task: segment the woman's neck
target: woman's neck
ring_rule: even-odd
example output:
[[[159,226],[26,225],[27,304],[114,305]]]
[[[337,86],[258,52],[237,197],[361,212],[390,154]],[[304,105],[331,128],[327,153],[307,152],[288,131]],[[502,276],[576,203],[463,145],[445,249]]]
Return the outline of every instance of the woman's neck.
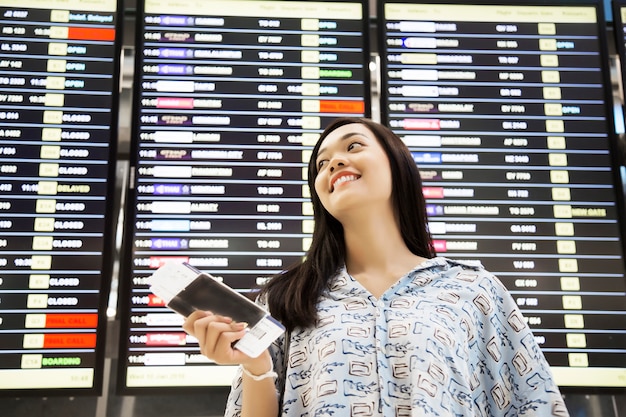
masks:
[[[366,216],[367,221],[358,221],[354,217],[348,224],[344,224],[344,235],[346,251],[346,266],[349,273],[367,287],[368,282],[375,281],[385,289],[409,271],[425,260],[412,253],[406,245],[402,237],[399,226],[393,216],[381,214]]]

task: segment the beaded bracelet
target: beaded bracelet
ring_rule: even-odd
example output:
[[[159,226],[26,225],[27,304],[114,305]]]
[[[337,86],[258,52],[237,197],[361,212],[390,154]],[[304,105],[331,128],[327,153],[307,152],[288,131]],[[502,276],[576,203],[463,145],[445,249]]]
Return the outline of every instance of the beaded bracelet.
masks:
[[[244,374],[245,374],[255,381],[260,381],[269,378],[277,378],[278,376],[276,372],[274,372],[273,365],[270,369],[270,370],[264,373],[259,375],[255,375],[251,373],[242,365],[241,366],[242,370]]]

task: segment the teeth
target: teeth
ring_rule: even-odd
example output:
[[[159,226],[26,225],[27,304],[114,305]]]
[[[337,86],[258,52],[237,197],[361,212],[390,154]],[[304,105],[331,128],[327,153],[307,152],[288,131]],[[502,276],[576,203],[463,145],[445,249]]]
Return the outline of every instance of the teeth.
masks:
[[[343,176],[336,180],[334,184],[333,188],[342,183],[350,181],[354,181],[354,180],[358,179],[358,177],[354,175],[346,175],[348,176]]]

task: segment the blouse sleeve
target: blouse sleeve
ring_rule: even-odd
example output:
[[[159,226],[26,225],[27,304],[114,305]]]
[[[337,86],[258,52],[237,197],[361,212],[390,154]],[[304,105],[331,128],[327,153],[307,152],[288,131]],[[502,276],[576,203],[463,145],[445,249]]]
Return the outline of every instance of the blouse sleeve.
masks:
[[[489,386],[482,405],[491,409],[490,415],[515,416],[546,416],[565,417],[569,415],[549,366],[541,350],[516,303],[504,286],[495,276],[485,272],[485,278],[480,281],[481,290],[473,301],[482,314],[481,357],[478,361],[478,374],[482,375],[481,380],[486,381]],[[482,399],[476,399],[479,405]]]

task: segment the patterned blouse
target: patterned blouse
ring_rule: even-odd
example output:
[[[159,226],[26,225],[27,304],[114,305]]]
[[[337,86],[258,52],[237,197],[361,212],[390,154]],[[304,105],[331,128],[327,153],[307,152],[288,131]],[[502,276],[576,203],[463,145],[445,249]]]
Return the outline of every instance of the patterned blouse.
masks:
[[[319,321],[315,328],[297,329],[291,334],[282,416],[373,416],[398,417],[413,416],[569,416],[545,359],[514,301],[499,280],[482,268],[439,257],[424,262],[401,278],[378,299],[373,296],[343,269],[331,280],[330,287],[318,303]],[[239,416],[241,408],[241,369],[235,377],[224,416]],[[284,339],[280,338],[270,349],[279,378],[277,388],[284,375],[283,363]]]

